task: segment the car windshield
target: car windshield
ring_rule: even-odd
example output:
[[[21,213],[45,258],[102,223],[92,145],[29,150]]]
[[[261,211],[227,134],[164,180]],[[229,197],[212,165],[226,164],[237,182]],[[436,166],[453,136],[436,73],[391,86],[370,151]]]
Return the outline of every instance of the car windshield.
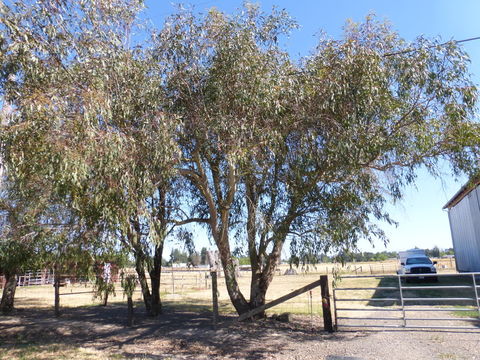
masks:
[[[408,258],[406,262],[407,265],[420,264],[432,264],[431,260],[429,258],[425,257],[417,257],[415,258]]]

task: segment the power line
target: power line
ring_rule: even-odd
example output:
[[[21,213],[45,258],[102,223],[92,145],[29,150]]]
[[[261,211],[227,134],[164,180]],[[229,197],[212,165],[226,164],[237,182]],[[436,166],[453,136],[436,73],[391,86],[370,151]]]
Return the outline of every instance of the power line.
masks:
[[[429,46],[428,49],[433,48],[439,46],[444,46],[453,43],[457,44],[476,40],[480,40],[480,35],[479,37],[475,37],[461,40],[451,40],[441,44],[433,45]],[[384,54],[383,56],[386,57],[408,53],[417,51],[420,49],[417,48],[413,49],[407,49],[402,51],[391,53]]]
[[[431,48],[448,45],[448,44],[453,42],[453,43],[457,44],[476,40],[480,40],[480,36],[476,37],[459,40],[451,40],[440,44],[434,45],[432,45],[426,48]],[[387,57],[391,56],[400,55],[412,52],[418,51],[420,49],[418,48],[411,48],[413,49],[408,49],[396,52],[383,54],[383,57]],[[288,74],[289,76],[292,75],[304,74],[306,72],[304,71],[296,71],[298,72],[293,72]]]

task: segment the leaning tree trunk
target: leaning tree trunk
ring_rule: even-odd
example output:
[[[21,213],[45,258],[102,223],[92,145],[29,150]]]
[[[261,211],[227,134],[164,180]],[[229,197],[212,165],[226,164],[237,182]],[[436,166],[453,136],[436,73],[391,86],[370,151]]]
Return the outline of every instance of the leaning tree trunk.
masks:
[[[103,306],[105,306],[106,307],[108,303],[108,298],[109,294],[108,290],[105,290],[103,301]]]
[[[229,296],[234,307],[239,315],[248,312],[250,308],[248,303],[244,297],[239,287],[237,280],[234,262],[233,261],[229,247],[227,231],[221,231],[218,235],[217,233],[218,238],[217,245],[224,272],[226,285]]]
[[[2,298],[0,304],[0,309],[3,314],[8,314],[12,312],[14,308],[14,300],[17,283],[17,274],[6,273],[5,275],[6,281],[5,286],[3,290]]]
[[[142,257],[135,254],[135,267],[140,285],[147,314],[152,316],[152,296],[150,292],[146,276],[146,272]]]
[[[135,267],[140,285],[145,306],[147,314],[152,316],[152,306],[151,308],[152,298],[146,277],[145,260],[145,255],[139,240],[138,234],[140,233],[140,228],[137,222],[133,227],[132,231],[128,233],[128,239],[133,248],[134,252],[135,263]]]
[[[213,178],[213,188],[210,188],[209,182],[209,178],[206,174],[203,164],[198,151],[194,151],[193,156],[197,169],[193,176],[190,170],[184,170],[183,172],[197,187],[204,197],[208,206],[210,218],[209,223],[211,231],[219,252],[220,258],[223,268],[227,290],[231,301],[238,314],[243,314],[250,310],[249,305],[245,298],[241,292],[237,281],[235,267],[232,257],[229,242],[229,227],[230,209],[234,202],[237,185],[237,176],[235,167],[232,163],[228,163],[228,170],[225,175],[228,180],[224,192],[219,184],[223,181],[218,167],[214,160],[206,159],[210,164],[211,177]],[[212,189],[216,193],[216,195],[213,194]]]
[[[268,286],[262,273],[252,273],[250,288],[250,299],[249,303],[251,310],[261,306],[265,304],[266,297],[266,293]],[[265,311],[259,313],[255,318],[265,318]]]
[[[267,241],[263,237],[257,250],[256,243],[257,226],[256,217],[256,212],[258,204],[258,195],[255,190],[255,186],[251,181],[247,186],[247,232],[252,273],[250,288],[250,298],[249,305],[252,310],[265,304],[266,298],[266,293],[272,280],[279,261],[281,257],[281,251],[284,244],[297,207],[297,201],[291,204],[287,215],[274,230],[274,236]],[[269,254],[267,254],[267,243],[273,243],[273,247]],[[265,312],[261,312],[255,318],[261,318],[265,317]]]
[[[163,242],[156,246],[153,262],[153,266],[150,272],[151,286],[152,290],[151,297],[151,313],[154,317],[162,313],[162,305],[160,295],[161,266],[163,250]]]

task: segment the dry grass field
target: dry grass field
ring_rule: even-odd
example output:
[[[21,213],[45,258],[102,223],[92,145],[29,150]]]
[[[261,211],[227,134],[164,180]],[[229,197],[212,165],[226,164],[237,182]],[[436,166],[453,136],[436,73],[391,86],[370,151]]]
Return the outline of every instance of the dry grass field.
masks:
[[[361,358],[375,359],[386,358],[385,347],[392,343],[414,352],[422,358],[466,359],[476,347],[478,333],[458,332],[450,335],[404,332],[400,338],[395,332],[359,332],[345,331],[331,335],[324,332],[321,314],[320,290],[316,288],[269,310],[268,314],[290,312],[291,322],[285,323],[269,319],[252,323],[237,323],[228,298],[223,278],[219,278],[220,322],[216,331],[211,328],[211,294],[210,279],[205,277],[206,272],[176,269],[173,274],[166,269],[162,282],[162,297],[165,313],[157,318],[145,317],[139,290],[135,293],[136,307],[134,328],[126,327],[126,304],[121,288],[117,286],[116,296],[111,296],[107,307],[99,306],[101,301],[92,299],[91,284],[69,284],[61,289],[62,317],[53,317],[53,286],[18,287],[16,300],[17,310],[13,316],[0,317],[0,359],[228,359],[330,359],[329,354],[351,356],[367,349]],[[275,276],[267,295],[268,302],[316,280],[324,273],[332,274],[332,263],[308,269],[297,269],[298,275],[283,275],[289,266],[281,266],[279,273]],[[381,263],[348,264],[333,271],[346,275],[395,274],[396,261]],[[338,297],[367,298],[364,302],[346,302],[341,306],[370,308],[374,306],[388,308],[396,304],[369,303],[368,298],[389,296],[377,290],[354,290],[346,294],[337,293]],[[366,278],[345,278],[336,283],[337,288],[351,288],[384,286],[398,279]],[[247,297],[250,275],[247,271],[240,274],[239,284]],[[439,266],[441,272],[453,272],[448,267]],[[433,289],[426,292],[433,296],[439,295]]]
[[[348,263],[343,266],[331,264],[320,264],[313,266],[294,268],[298,275],[284,275],[289,265],[280,265],[267,293],[267,302],[279,297],[319,279],[320,275],[333,273],[351,275],[372,275],[395,274],[398,263],[394,259],[383,262],[357,263]],[[191,269],[173,269],[167,268],[162,275],[162,301],[169,306],[179,306],[183,309],[190,310],[210,310],[212,305],[211,281],[207,270]],[[321,314],[321,297],[319,288],[315,288],[310,292],[305,293],[270,309],[268,314],[288,312],[295,314]],[[49,285],[35,286],[17,287],[16,306],[20,308],[48,308],[53,306],[54,292],[53,286]],[[93,299],[92,286],[88,284],[69,284],[61,288],[61,307],[93,306],[100,304],[100,299]],[[220,314],[232,314],[234,310],[230,303],[223,276],[218,278],[218,285]],[[249,297],[250,271],[240,271],[239,284],[244,296]],[[366,278],[354,280],[358,283],[348,286],[365,287],[373,287],[378,286],[378,279]],[[438,266],[440,272],[453,272],[454,262],[450,259],[440,259]],[[109,297],[109,302],[118,303],[126,302],[120,285],[116,284],[116,294]],[[348,296],[372,296],[374,292],[358,292]],[[141,293],[138,286],[134,296],[134,301],[141,302]],[[345,279],[340,287],[349,284],[349,280]]]
[[[162,282],[162,303],[173,307],[178,306],[185,310],[197,311],[211,309],[212,299],[211,280],[202,273],[179,271],[174,273],[174,287],[170,273],[166,273]],[[54,299],[54,289],[52,285],[44,285],[42,286],[32,286],[18,287],[16,295],[16,307],[20,309],[37,308],[52,308]],[[61,307],[68,308],[83,306],[98,306],[102,301],[93,298],[92,285],[88,284],[69,284],[61,288]],[[319,279],[319,274],[301,274],[299,275],[275,276],[275,277],[267,295],[267,302]],[[302,314],[309,313],[312,305],[314,314],[321,312],[320,299],[320,290],[317,288],[309,292],[301,295],[273,308],[271,312],[286,312]],[[223,276],[218,281],[218,286],[220,313],[225,314],[233,313],[234,310],[230,303]],[[245,272],[241,274],[239,280],[240,286],[245,295],[249,297],[249,288],[250,274]],[[127,301],[119,284],[116,284],[116,294],[109,297],[109,303],[120,303]],[[134,301],[141,302],[141,293],[138,286],[134,295]],[[201,277],[201,281],[195,280]]]

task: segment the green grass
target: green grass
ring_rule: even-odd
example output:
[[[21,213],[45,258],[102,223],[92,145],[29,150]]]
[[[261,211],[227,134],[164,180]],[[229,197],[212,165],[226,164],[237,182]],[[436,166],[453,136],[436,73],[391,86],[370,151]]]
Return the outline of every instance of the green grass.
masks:
[[[453,315],[457,317],[474,318],[479,318],[480,316],[478,309],[472,307],[472,310],[458,311],[453,311],[452,314]],[[455,306],[453,307],[460,308],[467,308],[469,307],[461,306]]]

